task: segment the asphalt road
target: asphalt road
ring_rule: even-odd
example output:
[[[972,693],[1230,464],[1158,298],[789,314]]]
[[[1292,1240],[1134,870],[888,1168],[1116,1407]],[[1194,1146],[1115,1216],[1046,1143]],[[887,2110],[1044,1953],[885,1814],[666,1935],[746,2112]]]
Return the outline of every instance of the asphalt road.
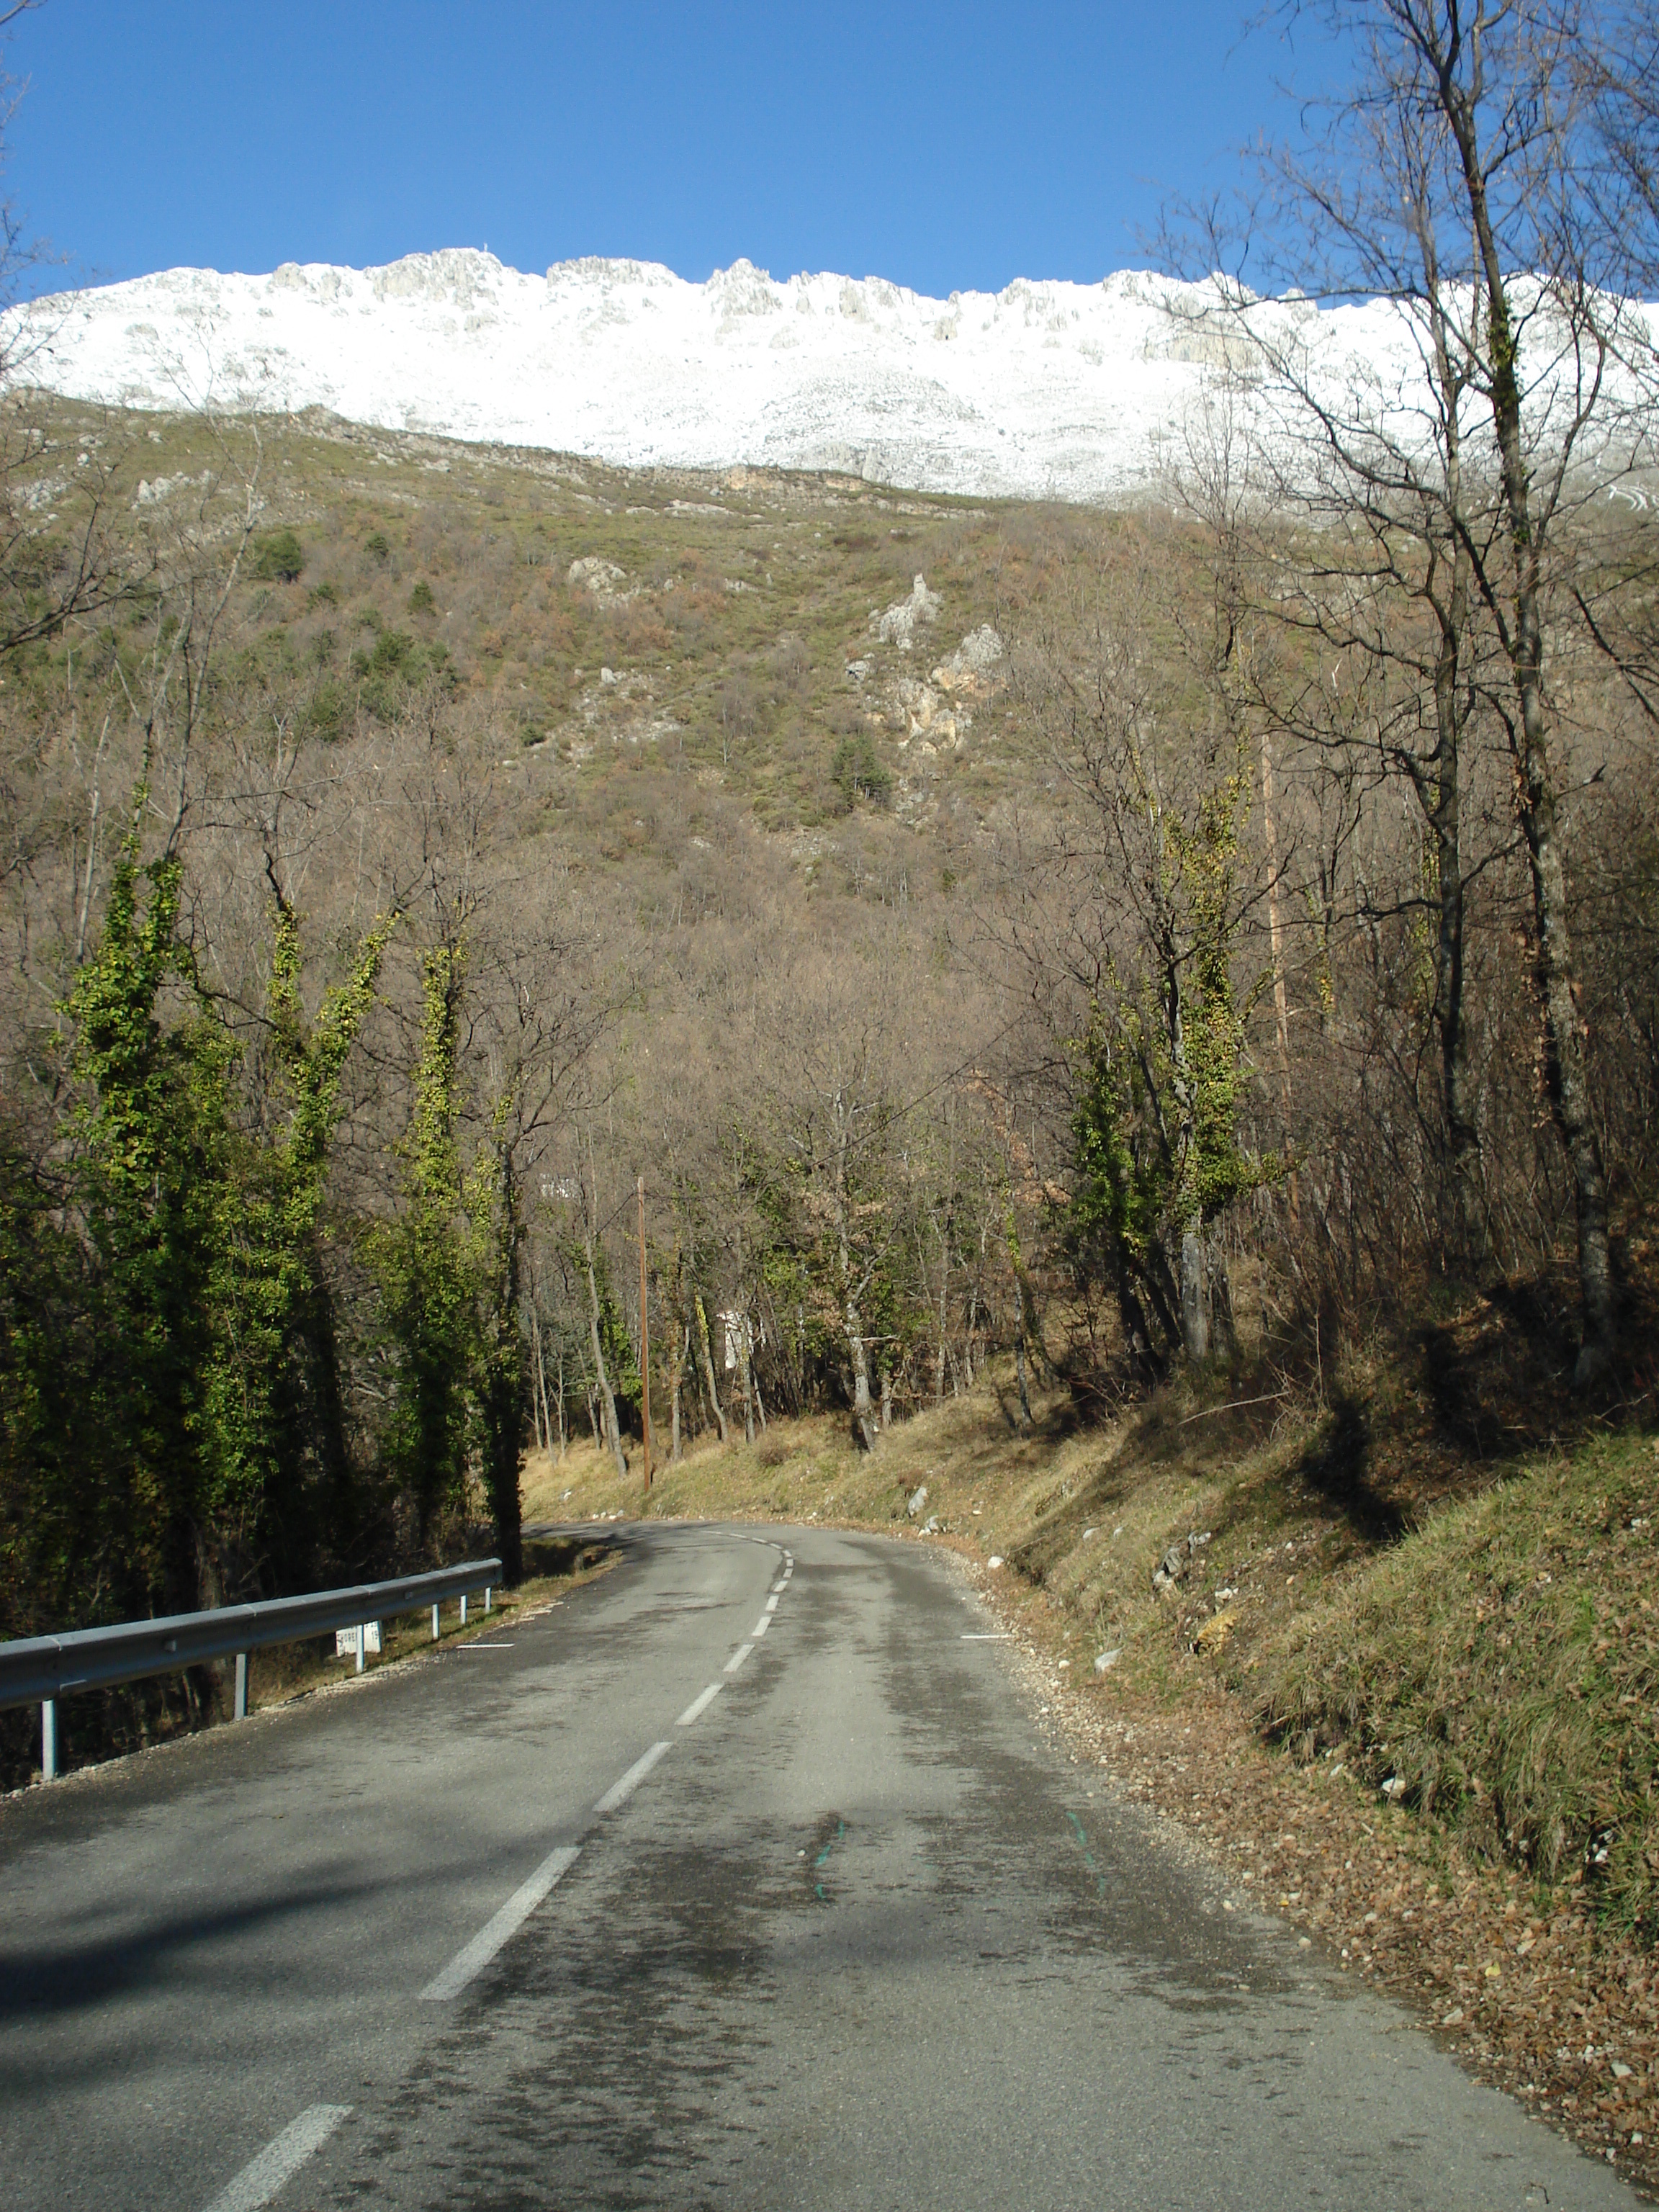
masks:
[[[550,1613],[422,1662],[0,1806],[0,2180],[5,2212],[447,2207],[902,2208],[908,2212],[1273,2212],[1633,2207],[1619,2180],[1465,2076],[1406,2019],[1158,1846],[1154,1823],[1039,1740],[973,1596],[928,1547],[838,1532],[644,1525],[625,1533],[626,1562]]]

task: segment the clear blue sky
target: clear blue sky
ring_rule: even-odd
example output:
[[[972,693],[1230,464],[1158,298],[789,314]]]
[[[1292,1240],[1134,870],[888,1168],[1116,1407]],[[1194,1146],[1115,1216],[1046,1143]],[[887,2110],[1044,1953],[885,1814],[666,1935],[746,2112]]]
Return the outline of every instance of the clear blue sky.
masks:
[[[483,245],[521,270],[589,252],[655,259],[696,280],[744,255],[781,277],[805,268],[884,276],[925,292],[998,288],[1017,275],[1089,279],[1145,260],[1136,231],[1154,221],[1162,189],[1195,192],[1232,174],[1226,150],[1273,118],[1272,80],[1289,61],[1272,33],[1241,40],[1244,0],[987,5],[981,0],[842,0],[837,5],[494,0],[439,6],[429,0],[52,0],[12,27],[9,60],[28,89],[10,128],[9,194],[30,234],[46,234],[70,265],[46,285],[116,280],[180,264],[264,271],[287,259],[368,264],[441,245]]]

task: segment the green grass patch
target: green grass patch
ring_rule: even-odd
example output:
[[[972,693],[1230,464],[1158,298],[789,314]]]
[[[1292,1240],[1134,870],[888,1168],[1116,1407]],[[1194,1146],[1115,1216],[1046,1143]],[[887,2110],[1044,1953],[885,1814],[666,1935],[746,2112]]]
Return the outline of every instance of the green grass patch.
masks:
[[[1616,1919],[1659,1933],[1659,1607],[1656,1607],[1656,1517],[1659,1516],[1659,1446],[1634,1437],[1588,1443],[1570,1457],[1543,1462],[1468,1501],[1439,1509],[1309,1615],[1293,1622],[1261,1660],[1255,1685],[1257,1717],[1266,1734],[1307,1755],[1325,1749],[1489,1853],[1516,1859],[1547,1880],[1583,1875]]]

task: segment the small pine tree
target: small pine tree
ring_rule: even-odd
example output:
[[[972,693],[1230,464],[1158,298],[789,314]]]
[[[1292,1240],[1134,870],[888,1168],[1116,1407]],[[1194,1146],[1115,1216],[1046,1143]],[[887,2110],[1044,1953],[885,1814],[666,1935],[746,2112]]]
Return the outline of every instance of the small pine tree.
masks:
[[[878,757],[872,738],[865,734],[844,738],[837,744],[831,765],[831,778],[842,797],[845,811],[850,811],[856,800],[861,798],[875,806],[885,805],[890,796],[893,778]]]
[[[286,528],[260,536],[255,542],[250,572],[256,580],[292,583],[298,580],[303,570],[305,559],[303,549],[295,532]]]

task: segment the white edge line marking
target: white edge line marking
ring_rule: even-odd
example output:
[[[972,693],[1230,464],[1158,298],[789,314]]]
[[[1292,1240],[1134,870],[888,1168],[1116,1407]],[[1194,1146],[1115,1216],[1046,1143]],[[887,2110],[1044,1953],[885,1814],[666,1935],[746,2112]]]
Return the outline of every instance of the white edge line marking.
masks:
[[[988,1641],[1012,1640],[1012,1632],[963,1632],[959,1640],[969,1641]]]
[[[764,1636],[771,1624],[772,1617],[770,1613],[764,1613],[751,1632],[751,1638],[757,1640]]]
[[[776,1612],[779,1602],[779,1596],[776,1593],[768,1597],[764,1609],[769,1614]]]
[[[786,1586],[788,1578],[787,1575],[781,1577],[771,1588],[774,1594],[781,1593]]]
[[[744,1642],[725,1665],[724,1672],[728,1674],[735,1674],[753,1650],[753,1642]]]
[[[317,2151],[351,2112],[351,2106],[318,2105],[307,2108],[245,2166],[211,2202],[206,2212],[256,2212],[269,2203],[302,2164]]]
[[[555,1849],[455,1958],[419,1993],[422,2001],[444,2002],[458,1995],[507,1942],[532,1912],[550,1892],[578,1856],[579,1846],[562,1846]]]
[[[692,1725],[708,1708],[719,1693],[722,1685],[717,1681],[705,1688],[679,1717],[677,1725],[683,1728]]]
[[[616,1809],[623,1804],[658,1762],[672,1747],[672,1741],[659,1741],[641,1755],[619,1780],[595,1802],[594,1811],[603,1814]]]

